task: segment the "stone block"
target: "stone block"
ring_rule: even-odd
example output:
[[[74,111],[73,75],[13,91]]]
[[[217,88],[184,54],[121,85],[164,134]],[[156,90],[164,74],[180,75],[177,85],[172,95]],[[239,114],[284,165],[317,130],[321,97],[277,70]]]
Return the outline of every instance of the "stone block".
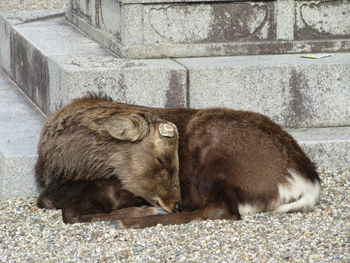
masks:
[[[173,4],[159,6],[157,5],[145,5],[143,8],[143,15],[148,18],[143,22],[144,36],[144,44],[167,43],[175,43],[179,44],[186,43],[213,43],[217,42],[226,43],[238,41],[250,41],[273,40],[275,36],[274,11],[274,2],[259,2],[255,3],[251,2],[224,2],[220,3],[215,3],[183,5]]]
[[[93,1],[77,0],[72,0],[70,1],[69,2],[69,9],[73,11],[77,14],[85,17],[85,19],[91,23],[93,22],[92,20],[94,16],[93,14],[95,9],[94,7],[94,3]]]
[[[268,0],[254,1],[172,0],[159,1],[155,0],[108,0],[104,1],[96,0],[71,0],[71,6],[66,13],[66,17],[74,24],[111,50],[120,56],[127,58],[193,57],[200,56],[218,56],[289,53],[350,51],[349,18],[350,0],[319,1],[280,0],[272,1]]]
[[[295,54],[287,55],[275,55],[232,57],[200,58],[178,59],[178,62],[188,68],[189,76],[189,106],[193,108],[222,107],[260,112],[269,116],[284,127],[310,127],[343,126],[350,125],[350,53],[338,53],[331,57],[320,59],[307,59]]]
[[[335,169],[350,167],[350,157],[349,153],[350,145],[350,127],[326,127],[324,128],[318,128],[296,129],[287,130],[300,144],[303,149],[313,162],[314,162],[319,166]]]
[[[49,17],[43,15],[43,18],[27,21],[21,19],[25,14],[18,15],[3,15],[0,19],[0,35],[5,35],[5,45],[0,45],[0,54],[5,54],[6,60],[2,67],[25,93],[31,99],[47,114],[51,113],[66,104],[73,98],[84,95],[88,92],[96,92],[103,91],[118,101],[149,106],[179,107],[186,106],[186,77],[187,72],[185,68],[170,59],[160,60],[131,60],[121,59],[112,54],[98,43],[92,40],[65,20],[62,16]],[[10,56],[6,55],[9,50]]]
[[[8,74],[10,74],[11,69],[10,68],[11,63],[10,40],[10,25],[0,18],[0,37],[1,41],[0,48],[0,68]]]
[[[34,178],[34,167],[37,155],[37,144],[39,139],[41,127],[45,117],[38,109],[16,86],[13,82],[8,79],[2,71],[0,71],[0,162],[0,199],[22,196],[32,196],[36,191],[36,186]]]
[[[342,39],[350,38],[350,0],[345,0],[343,1],[296,1],[295,6],[296,21],[295,24],[295,39],[298,40],[320,39],[335,38]]]
[[[73,56],[68,58],[56,57],[51,58],[57,62],[50,67],[51,97],[50,99],[52,108],[51,111],[61,107],[73,99],[84,95],[88,92],[102,92],[110,96],[117,101],[133,104],[156,107],[185,107],[187,103],[186,92],[187,73],[185,68],[174,62],[166,60],[129,61],[115,58],[97,57]]]

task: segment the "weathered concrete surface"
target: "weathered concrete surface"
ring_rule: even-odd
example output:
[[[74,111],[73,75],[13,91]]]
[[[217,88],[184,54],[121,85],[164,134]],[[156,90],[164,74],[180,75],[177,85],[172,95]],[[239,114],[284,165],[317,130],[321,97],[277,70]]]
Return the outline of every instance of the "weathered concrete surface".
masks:
[[[0,36],[4,36],[4,46],[0,46],[0,53],[6,58],[5,63],[1,65],[4,70],[17,84],[26,94],[32,100],[46,113],[50,113],[50,82],[49,67],[55,63],[49,59],[50,54],[60,55],[79,54],[102,55],[108,53],[101,49],[98,44],[90,40],[81,41],[82,34],[70,26],[65,26],[63,30],[58,30],[63,27],[57,22],[59,18],[46,18],[52,16],[53,12],[43,11],[44,12],[27,13],[25,12],[13,15],[12,14],[0,16],[0,23],[5,27],[0,27]],[[66,41],[68,36],[70,41]]]
[[[233,57],[200,58],[178,59],[181,64],[188,68],[189,74],[189,106],[193,108],[222,107],[255,111],[269,116],[284,127],[310,127],[343,126],[350,125],[350,53],[338,53],[331,57],[320,59],[310,59],[302,58],[298,55],[276,55]]]
[[[68,2],[65,0],[24,0],[26,1],[20,0],[0,0],[0,13],[14,13],[23,10],[27,11],[42,10],[53,10],[60,11],[64,12],[68,5]]]
[[[36,186],[34,180],[34,166],[37,154],[37,145],[40,133],[41,127],[45,117],[31,101],[16,87],[14,83],[9,80],[1,70],[0,73],[0,162],[0,199],[22,196],[32,196],[36,190]]]
[[[344,0],[342,1],[295,1],[295,8],[296,17],[295,28],[295,39],[314,39],[337,38],[350,38],[350,0]]]
[[[198,56],[215,56],[317,52],[350,51],[350,0],[316,1],[279,0],[275,1],[211,1],[173,0],[159,1],[89,0],[70,0],[70,7],[66,13],[66,17],[74,24],[111,50],[121,56],[127,58],[193,57]]]
[[[172,60],[123,60],[113,55],[67,22],[62,16],[52,17],[54,15],[43,12],[41,19],[27,21],[24,17],[29,16],[28,14],[4,15],[0,18],[0,34],[4,40],[4,45],[0,45],[0,57],[2,61],[0,65],[4,70],[33,101],[46,113],[51,113],[70,101],[71,99],[85,94],[89,91],[104,91],[118,101],[143,105],[164,107],[186,106],[186,69]]]
[[[299,142],[301,146],[310,158],[312,160],[320,166],[325,167],[337,169],[341,168],[350,167],[350,126],[346,127],[337,127],[319,128],[297,129],[292,129],[287,131]]]
[[[59,67],[53,68],[50,72],[53,77],[50,84],[52,93],[51,104],[53,110],[61,107],[74,98],[80,97],[90,91],[106,93],[117,101],[134,104],[157,107],[186,107],[186,69],[174,62],[166,60],[129,61],[114,58],[98,57],[73,56],[68,58],[61,58],[53,57],[58,63]]]

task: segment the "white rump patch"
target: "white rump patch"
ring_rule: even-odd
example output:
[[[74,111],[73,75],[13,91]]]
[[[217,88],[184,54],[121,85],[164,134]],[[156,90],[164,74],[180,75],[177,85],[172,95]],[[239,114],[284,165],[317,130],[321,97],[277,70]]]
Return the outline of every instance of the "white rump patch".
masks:
[[[287,177],[287,183],[278,185],[278,195],[277,199],[272,200],[267,204],[256,204],[246,203],[238,205],[238,209],[241,216],[245,216],[265,211],[272,211],[276,213],[282,213],[302,211],[312,211],[317,203],[319,199],[320,191],[320,182],[318,181],[313,182],[308,179],[303,177],[300,173],[293,169],[287,169],[291,177]]]
[[[277,213],[283,213],[301,211],[312,211],[317,203],[319,199],[320,191],[320,185],[319,181],[313,182],[301,176],[298,172],[293,169],[287,169],[292,178],[287,178],[288,182],[287,184],[281,184],[278,186],[279,198],[276,203],[276,207],[272,208],[273,211]]]

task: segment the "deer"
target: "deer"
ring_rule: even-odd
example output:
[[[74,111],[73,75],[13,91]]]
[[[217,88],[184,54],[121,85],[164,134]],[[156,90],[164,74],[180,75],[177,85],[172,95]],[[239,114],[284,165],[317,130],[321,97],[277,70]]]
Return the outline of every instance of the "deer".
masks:
[[[144,110],[130,109],[123,109],[114,105],[99,105],[97,100],[92,98],[84,101],[76,101],[49,116],[43,126],[38,146],[38,157],[35,167],[35,176],[37,183],[43,190],[37,200],[37,207],[51,209],[62,209],[62,215],[64,223],[90,222],[94,221],[107,220],[124,208],[128,208],[130,216],[151,215],[167,212],[171,213],[177,210],[181,201],[179,177],[178,142],[179,138],[176,126],[172,123]]]
[[[321,182],[314,163],[307,156],[295,140],[283,129],[269,118],[259,113],[222,108],[195,109],[185,108],[153,108],[120,103],[98,96],[88,96],[76,100],[66,107],[81,107],[86,104],[92,105],[97,108],[113,108],[121,110],[145,111],[171,123],[177,128],[178,136],[179,187],[168,185],[170,193],[175,188],[180,190],[181,201],[177,209],[161,209],[160,203],[149,202],[152,206],[142,203],[131,202],[117,210],[103,212],[101,217],[100,211],[94,211],[96,220],[108,220],[113,221],[119,226],[141,228],[154,226],[158,224],[166,225],[173,224],[183,224],[196,220],[213,220],[217,219],[238,220],[250,214],[271,211],[275,213],[302,212],[312,211],[318,202],[321,188]],[[107,182],[105,187],[113,187],[113,183]],[[94,185],[99,184],[98,180],[88,182]],[[134,207],[134,205],[146,205],[146,208]],[[96,208],[90,201],[91,211]],[[134,194],[138,199],[143,196]],[[77,184],[83,183],[78,180]]]

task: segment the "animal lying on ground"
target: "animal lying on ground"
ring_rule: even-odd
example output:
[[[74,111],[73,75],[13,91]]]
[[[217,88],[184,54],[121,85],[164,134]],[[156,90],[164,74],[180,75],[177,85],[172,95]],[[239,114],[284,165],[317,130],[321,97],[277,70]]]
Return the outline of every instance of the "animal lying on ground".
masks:
[[[175,125],[143,110],[131,109],[121,109],[112,105],[100,105],[98,100],[88,99],[74,102],[55,113],[49,116],[43,128],[38,149],[39,154],[35,169],[36,178],[38,183],[44,190],[39,197],[37,202],[39,207],[62,209],[63,220],[68,223],[99,220],[107,220],[112,211],[127,207],[136,208],[130,210],[133,215],[146,215],[161,212],[156,206],[160,206],[169,213],[177,210],[181,201],[178,171],[178,133]],[[155,206],[142,209],[137,206],[151,204]]]
[[[80,212],[93,216],[86,218],[75,216],[73,220],[66,220],[66,222],[82,222],[98,220],[114,220],[126,227],[146,227],[161,224],[182,224],[194,220],[217,219],[230,219],[237,220],[248,214],[266,211],[273,211],[277,213],[283,213],[297,211],[309,211],[313,210],[318,201],[320,192],[320,180],[314,165],[301,149],[292,137],[267,117],[257,113],[220,108],[206,109],[201,110],[180,108],[168,109],[148,108],[123,104],[96,97],[86,97],[75,101],[63,109],[83,109],[87,107],[106,109],[146,111],[172,123],[176,125],[180,136],[179,145],[179,161],[180,169],[179,174],[182,202],[182,208],[180,213],[172,213],[165,215],[159,215],[160,211],[153,207],[141,208],[132,206],[143,204],[141,200],[134,200],[139,197],[147,199],[131,191],[127,192],[128,197],[134,201],[119,207],[110,214],[110,209],[102,209],[92,201],[84,204],[88,209]],[[46,207],[43,203],[50,203],[54,199],[61,200],[65,203],[69,194],[85,184],[92,185],[94,192],[78,190],[81,196],[91,196],[106,195],[107,189],[113,189],[117,192],[124,191],[123,186],[114,187],[113,178],[110,182],[104,181],[102,187],[97,172],[94,178],[85,177],[92,164],[87,164],[86,170],[73,178],[76,185],[69,183],[64,191],[60,190],[61,185],[49,187],[44,192],[45,198],[39,197],[39,205]],[[41,160],[46,159],[46,164],[61,156],[52,156],[51,149],[43,159],[41,150],[43,139],[39,147],[39,159],[37,167],[37,179],[49,177],[40,175],[46,166]],[[72,155],[84,151],[81,147],[67,157],[72,161],[76,161]],[[151,177],[139,179],[140,184],[144,181],[148,181]],[[173,191],[172,187],[178,188],[168,183],[169,192]],[[52,193],[62,192],[62,195],[48,196]],[[61,118],[59,113],[50,119]],[[87,120],[93,123],[96,115]],[[50,134],[46,138],[47,142],[52,139]],[[65,165],[62,161],[58,161],[58,165]],[[80,133],[82,139],[86,133]],[[135,176],[130,172],[129,177]],[[54,133],[57,128],[52,127]],[[106,204],[112,200],[105,200]]]

